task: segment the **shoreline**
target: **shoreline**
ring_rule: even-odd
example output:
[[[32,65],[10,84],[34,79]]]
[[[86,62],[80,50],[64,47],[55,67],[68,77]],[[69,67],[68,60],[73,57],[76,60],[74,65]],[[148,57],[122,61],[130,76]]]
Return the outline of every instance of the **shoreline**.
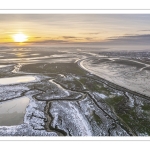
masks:
[[[79,67],[93,75],[99,78],[100,79],[100,83],[101,82],[112,88],[115,88],[116,90],[130,92],[128,93],[134,94],[140,97],[150,100],[150,96],[142,94],[143,93],[137,92],[135,91],[122,86],[114,83],[110,81],[108,81],[108,80],[103,78],[99,75],[93,73],[84,66],[82,65],[84,64],[80,64],[84,62],[82,61],[86,61],[84,60],[91,58],[89,57],[87,58],[78,60],[77,63]]]

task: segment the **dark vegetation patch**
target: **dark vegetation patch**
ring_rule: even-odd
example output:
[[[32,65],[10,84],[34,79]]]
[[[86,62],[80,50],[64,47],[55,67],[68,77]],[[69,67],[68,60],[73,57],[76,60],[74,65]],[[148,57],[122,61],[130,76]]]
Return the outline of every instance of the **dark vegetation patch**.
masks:
[[[146,132],[149,136],[150,134],[150,122],[148,118],[148,114],[146,114],[146,111],[150,110],[150,105],[146,103],[142,106],[139,104],[134,105],[134,107],[132,108],[128,105],[128,101],[130,101],[131,100],[123,96],[117,96],[119,97],[115,97],[112,99],[107,99],[106,101],[108,104],[109,105],[114,108],[114,110],[119,117],[128,125],[135,134],[136,135],[143,134],[143,136]],[[143,111],[143,112],[138,111],[137,107],[141,107]]]
[[[147,67],[142,70],[148,70],[149,72],[150,68],[150,67]]]
[[[144,66],[146,65],[135,62],[127,60],[116,59],[116,60],[111,63],[114,63],[121,64],[135,67],[139,68],[146,67]]]
[[[99,126],[101,124],[103,123],[101,119],[96,113],[97,112],[93,111],[93,118]]]
[[[74,63],[50,63],[52,64],[46,63],[39,63],[37,64],[32,64],[24,65],[21,69],[21,71],[25,72],[34,73],[42,73],[57,74],[65,74],[63,75],[69,74],[82,75],[86,75],[86,72],[78,67],[78,65]]]
[[[21,76],[21,74],[16,74],[11,72],[14,70],[14,66],[8,66],[6,67],[0,68],[0,78],[4,78],[17,76]]]

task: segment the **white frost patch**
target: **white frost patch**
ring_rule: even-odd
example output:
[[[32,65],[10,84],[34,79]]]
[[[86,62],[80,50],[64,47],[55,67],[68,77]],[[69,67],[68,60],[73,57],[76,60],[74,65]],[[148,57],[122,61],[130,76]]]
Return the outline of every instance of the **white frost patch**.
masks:
[[[41,55],[37,53],[35,54],[31,54],[32,56]]]
[[[76,63],[81,59],[78,58],[73,62]]]
[[[62,90],[68,97],[70,94],[68,91],[58,84],[53,81],[53,79],[48,81],[50,82],[55,85],[56,85],[58,89]]]
[[[134,105],[134,100],[126,91],[126,94],[129,98],[129,103],[128,103],[130,107],[132,107],[133,109]]]
[[[0,65],[0,68],[8,67],[9,66],[13,66],[11,65]]]
[[[36,81],[36,78],[33,76],[18,76],[20,77],[16,77],[4,78],[0,78],[0,85],[4,85],[15,84],[24,83]]]
[[[93,94],[103,99],[107,98],[107,96],[101,93],[93,92]]]
[[[45,123],[44,120],[46,118],[44,114],[44,109],[46,105],[46,102],[42,102],[32,99],[32,97],[28,97],[30,98],[30,101],[28,107],[26,108],[26,112],[24,118],[24,123],[20,125],[14,126],[1,126],[0,129],[0,135],[3,136],[56,136],[58,135],[54,132],[47,132],[44,127]]]
[[[9,126],[11,127],[4,126],[0,127],[0,135],[3,136],[56,136],[58,135],[54,132],[48,132],[44,130],[33,130],[33,129],[30,125],[26,124],[21,124],[23,125],[13,126]]]
[[[65,78],[65,75],[61,74],[58,74],[60,77]]]
[[[12,85],[14,86],[7,85],[9,86],[0,86],[0,101],[4,101],[10,99],[17,98],[15,97],[20,97],[22,92],[28,90],[29,90],[29,88],[21,85],[22,86],[18,85]]]
[[[55,57],[58,58],[65,57],[62,55],[54,54],[56,55],[50,55],[50,57],[54,57],[55,59]]]
[[[71,135],[76,136],[92,136],[92,130],[90,125],[88,121],[84,115],[82,113],[77,106],[76,102],[67,102],[61,101],[63,102],[52,102],[52,103],[51,107],[50,112],[54,118],[51,125],[54,127],[57,125],[58,127],[59,128],[67,132],[70,132]],[[60,123],[59,119],[61,118],[62,119],[62,123]]]
[[[46,102],[36,101],[34,99],[30,98],[30,102],[27,108],[26,109],[26,113],[24,119],[24,123],[26,123],[30,125],[34,128],[39,129],[44,129],[44,123],[45,125],[44,120],[45,119],[46,119],[45,115],[44,114],[44,109],[46,105]]]

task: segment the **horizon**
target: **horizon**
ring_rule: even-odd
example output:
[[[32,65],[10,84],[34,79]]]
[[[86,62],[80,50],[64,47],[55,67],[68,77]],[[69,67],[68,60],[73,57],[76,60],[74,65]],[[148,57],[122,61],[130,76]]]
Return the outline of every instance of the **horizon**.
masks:
[[[65,47],[71,46],[75,47],[76,46],[92,46],[96,47],[103,46],[123,46],[121,45],[130,46],[145,46],[149,47],[150,33],[149,21],[150,15],[148,14],[116,14],[0,14],[0,18],[1,22],[0,27],[0,31],[1,36],[0,47],[5,46],[14,46],[19,47],[38,46],[42,47],[43,46],[67,46]],[[16,39],[20,33],[19,39]]]

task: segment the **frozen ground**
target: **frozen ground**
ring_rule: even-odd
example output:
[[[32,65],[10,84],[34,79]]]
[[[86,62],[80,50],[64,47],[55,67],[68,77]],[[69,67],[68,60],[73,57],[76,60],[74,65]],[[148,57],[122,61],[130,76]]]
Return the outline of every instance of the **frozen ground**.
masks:
[[[104,53],[99,56],[99,50],[94,52],[90,51],[82,50],[82,48],[9,48],[11,49],[1,50],[0,53],[1,58],[0,61],[0,135],[3,136],[150,136],[150,115],[149,80],[149,63],[145,61],[150,59],[144,59],[140,56],[140,60],[129,57],[124,58],[120,57],[109,57]],[[147,94],[147,97],[142,96]],[[127,87],[125,89],[120,87]],[[136,93],[131,91],[136,91]]]
[[[109,81],[126,88],[131,90],[142,94],[150,97],[150,65],[145,63],[142,63],[138,61],[131,60],[120,58],[109,58],[95,57],[95,58],[83,60],[81,63],[81,66],[85,67],[83,68],[94,74]]]

